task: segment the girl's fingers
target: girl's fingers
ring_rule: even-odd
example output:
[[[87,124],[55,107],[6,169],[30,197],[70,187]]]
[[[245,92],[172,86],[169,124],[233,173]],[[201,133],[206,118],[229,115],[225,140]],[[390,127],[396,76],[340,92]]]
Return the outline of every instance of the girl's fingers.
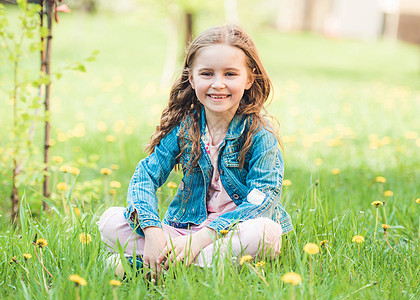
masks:
[[[161,264],[165,259],[167,257],[168,251],[168,247],[166,247],[168,246],[164,247],[162,251],[159,255],[157,259],[157,264]]]

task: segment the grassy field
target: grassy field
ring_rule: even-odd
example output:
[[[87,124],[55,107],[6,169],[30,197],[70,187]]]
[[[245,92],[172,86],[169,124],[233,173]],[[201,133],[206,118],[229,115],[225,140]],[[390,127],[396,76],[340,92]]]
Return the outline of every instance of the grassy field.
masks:
[[[417,47],[390,41],[365,42],[327,38],[308,34],[283,34],[269,28],[246,27],[254,38],[275,88],[269,112],[278,118],[284,149],[286,183],[283,189],[282,203],[292,217],[295,231],[284,237],[281,256],[256,269],[251,268],[258,260],[241,265],[223,260],[209,269],[174,267],[167,272],[161,285],[150,286],[140,276],[123,281],[120,287],[112,287],[108,282],[114,278],[112,271],[105,271],[105,260],[109,254],[104,248],[95,223],[106,207],[125,204],[125,192],[136,164],[145,154],[143,150],[167,100],[167,89],[159,87],[160,75],[164,63],[166,39],[164,21],[154,22],[152,16],[140,12],[125,15],[101,14],[94,16],[75,14],[62,17],[60,24],[55,26],[53,66],[56,70],[65,61],[80,61],[98,49],[97,61],[86,64],[87,73],[65,72],[63,78],[53,83],[52,110],[53,146],[52,181],[53,194],[49,201],[54,209],[48,214],[41,211],[39,190],[28,187],[21,188],[22,202],[20,219],[16,228],[9,226],[10,177],[0,178],[0,299],[70,299],[79,294],[81,299],[118,298],[212,299],[216,297],[224,299],[314,299],[416,299],[420,297],[420,234],[419,229],[420,199],[420,55]],[[7,162],[7,142],[12,110],[1,93],[0,127],[0,157]],[[174,191],[165,184],[159,191],[161,213],[165,210]],[[281,277],[290,271],[302,275],[302,282],[295,286],[282,281]],[[42,250],[43,263],[51,276],[40,266],[41,250],[31,245],[36,235],[49,243]],[[311,255],[302,250],[307,243],[320,243],[329,240],[317,254]],[[87,281],[87,286],[77,287],[68,277],[76,273]],[[1,67],[0,84],[5,86],[11,79],[8,69]],[[80,237],[84,232],[92,236],[89,243],[82,243]],[[168,181],[179,183],[181,175],[173,173]],[[357,234],[365,237],[361,244],[351,241]],[[63,165],[78,169],[65,173],[59,170]],[[28,65],[37,66],[36,57],[28,57]],[[203,21],[197,29],[207,28],[213,22]],[[101,175],[101,168],[111,169],[111,175]],[[383,205],[376,208],[372,201],[382,201]],[[390,225],[385,235],[381,223]],[[65,182],[72,190],[61,190]],[[31,254],[31,258],[25,259],[22,254]]]

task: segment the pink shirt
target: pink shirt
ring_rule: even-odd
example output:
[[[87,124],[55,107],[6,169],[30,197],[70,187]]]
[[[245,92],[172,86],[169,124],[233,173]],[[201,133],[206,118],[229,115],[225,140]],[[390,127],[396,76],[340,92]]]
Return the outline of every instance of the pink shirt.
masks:
[[[206,203],[208,216],[206,220],[198,226],[200,227],[204,227],[212,221],[222,214],[233,210],[237,207],[230,197],[227,193],[221,181],[220,176],[218,169],[218,156],[221,143],[222,145],[223,139],[219,144],[215,145],[212,144],[211,137],[208,133],[208,129],[206,127],[206,133],[202,137],[208,155],[209,155],[213,168],[213,172],[212,177],[208,191],[206,199]]]

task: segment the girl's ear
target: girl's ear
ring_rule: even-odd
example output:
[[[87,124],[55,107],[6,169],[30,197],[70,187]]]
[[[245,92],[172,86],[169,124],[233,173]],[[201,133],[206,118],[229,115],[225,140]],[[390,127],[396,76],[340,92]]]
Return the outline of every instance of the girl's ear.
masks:
[[[249,90],[252,86],[254,82],[254,75],[252,74],[250,74],[248,78],[248,80],[245,87],[245,90]]]
[[[195,87],[193,77],[191,73],[191,70],[189,73],[188,79],[193,90],[194,88],[195,90]]]

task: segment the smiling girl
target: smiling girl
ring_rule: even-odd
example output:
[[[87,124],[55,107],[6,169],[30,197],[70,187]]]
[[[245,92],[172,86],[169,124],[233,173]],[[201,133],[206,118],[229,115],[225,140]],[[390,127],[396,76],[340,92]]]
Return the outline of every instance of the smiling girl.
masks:
[[[284,168],[282,156],[278,144],[278,139],[271,126],[261,113],[270,93],[271,83],[259,58],[255,45],[249,36],[238,26],[230,25],[208,29],[200,34],[191,44],[186,56],[182,73],[172,87],[168,105],[163,111],[160,123],[148,146],[149,156],[139,162],[129,185],[126,208],[112,207],[105,211],[98,223],[103,240],[112,252],[118,241],[125,249],[125,254],[158,273],[171,263],[183,262],[188,265],[194,263],[203,267],[211,265],[215,252],[236,257],[244,255],[274,257],[280,253],[282,235],[292,231],[291,219],[280,202]],[[156,190],[164,184],[170,173],[177,164],[181,165],[184,176],[163,220],[159,218]]]

